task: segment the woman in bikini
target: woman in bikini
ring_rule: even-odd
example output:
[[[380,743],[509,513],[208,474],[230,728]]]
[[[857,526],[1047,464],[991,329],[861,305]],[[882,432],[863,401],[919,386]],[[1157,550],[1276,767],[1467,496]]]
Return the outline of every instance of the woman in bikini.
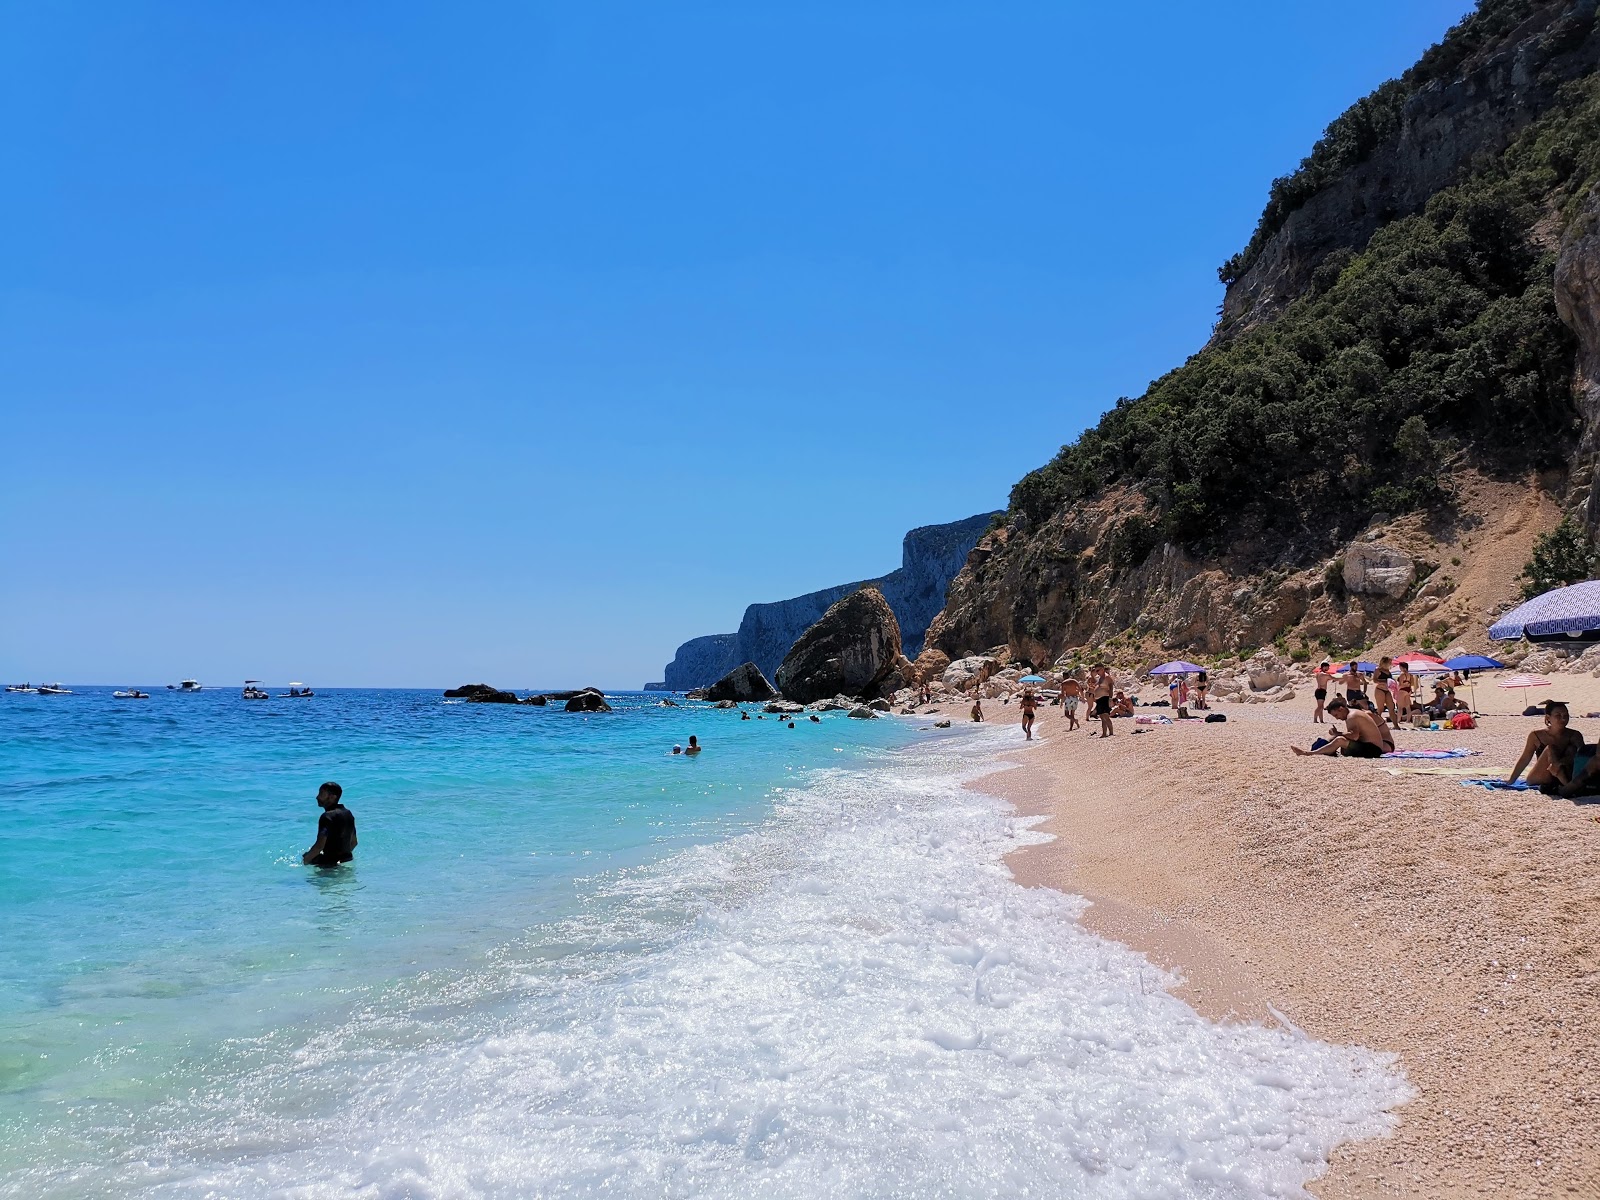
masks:
[[[1391,682],[1393,677],[1392,660],[1389,656],[1383,656],[1379,661],[1373,676],[1373,686],[1376,712],[1380,722],[1384,720],[1386,715],[1396,728],[1399,728],[1395,705],[1391,689]]]
[[[1399,728],[1402,722],[1409,722],[1412,718],[1412,696],[1416,683],[1416,677],[1410,672],[1409,665],[1403,663],[1399,674],[1394,683],[1394,700],[1396,712],[1394,723],[1394,728]]]
[[[1022,727],[1027,740],[1032,740],[1033,728],[1036,716],[1037,698],[1030,688],[1024,691],[1020,701],[1022,720]]]
[[[1566,704],[1556,701],[1547,703],[1543,728],[1529,733],[1522,753],[1506,782],[1516,783],[1524,769],[1528,768],[1527,783],[1541,787],[1549,783],[1559,787],[1567,785],[1574,778],[1576,761],[1584,746],[1583,735],[1569,727],[1570,716]]]

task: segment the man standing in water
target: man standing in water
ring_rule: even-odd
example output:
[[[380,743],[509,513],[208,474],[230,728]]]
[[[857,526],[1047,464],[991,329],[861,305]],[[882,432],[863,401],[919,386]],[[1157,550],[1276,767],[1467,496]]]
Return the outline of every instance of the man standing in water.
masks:
[[[319,819],[317,841],[302,856],[303,863],[323,867],[332,867],[351,861],[357,842],[356,828],[353,815],[342,803],[342,788],[338,783],[328,782],[321,785],[317,794],[317,801],[324,811]]]

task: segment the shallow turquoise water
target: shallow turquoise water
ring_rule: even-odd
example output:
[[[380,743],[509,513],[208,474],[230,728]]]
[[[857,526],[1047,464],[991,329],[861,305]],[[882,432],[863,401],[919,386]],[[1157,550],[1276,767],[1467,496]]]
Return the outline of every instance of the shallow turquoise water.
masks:
[[[245,702],[227,690],[126,702],[86,688],[74,697],[0,696],[0,1196],[441,1200],[538,1196],[725,1197],[1080,1195],[1112,1198],[1293,1196],[1339,1142],[1380,1132],[1408,1092],[1387,1058],[1276,1028],[1212,1025],[1165,991],[1168,978],[1135,953],[1084,932],[1079,899],[1014,884],[1003,856],[1039,838],[1003,804],[960,785],[1022,736],[1014,725],[934,731],[922,720],[782,722],[628,696],[608,716],[444,703],[435,692],[328,692],[310,701]],[[323,779],[340,781],[361,830],[356,864],[326,873],[302,867]],[[692,732],[709,748],[694,761],[669,755]]]
[[[652,695],[616,697],[612,715],[446,703],[437,692],[326,690],[311,700],[244,701],[232,689],[114,701],[109,689],[77,688],[71,697],[0,694],[0,1049],[0,1115],[105,1093],[161,1092],[174,1058],[204,1052],[209,1043],[315,1015],[344,996],[410,974],[465,966],[536,924],[566,915],[576,902],[574,882],[760,821],[774,786],[844,757],[845,748],[894,745],[909,734],[895,721],[848,722],[836,713],[794,726],[700,707],[664,709]],[[315,837],[317,785],[326,778],[340,782],[361,836],[355,864],[330,873],[300,866],[299,855]],[[692,761],[669,753],[692,732],[710,748]]]

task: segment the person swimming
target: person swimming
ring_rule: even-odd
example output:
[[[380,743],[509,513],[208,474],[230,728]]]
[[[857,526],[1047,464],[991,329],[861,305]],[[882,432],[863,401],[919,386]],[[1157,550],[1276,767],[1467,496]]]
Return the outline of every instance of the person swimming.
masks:
[[[320,867],[333,867],[352,861],[357,842],[355,822],[351,811],[342,804],[342,787],[334,782],[326,782],[320,786],[317,795],[317,802],[324,810],[319,818],[317,840],[302,856],[303,863]]]
[[[690,756],[700,754],[702,749],[697,740],[697,736],[691,735],[688,740],[688,744],[683,753]]]

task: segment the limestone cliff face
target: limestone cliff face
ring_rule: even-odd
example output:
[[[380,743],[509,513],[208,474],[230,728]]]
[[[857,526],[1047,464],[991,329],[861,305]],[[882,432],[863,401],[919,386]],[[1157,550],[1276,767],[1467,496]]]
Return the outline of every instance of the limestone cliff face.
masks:
[[[1379,227],[1398,217],[1419,212],[1434,193],[1454,182],[1477,156],[1501,152],[1518,132],[1552,105],[1562,85],[1593,71],[1600,56],[1600,29],[1595,25],[1596,0],[1554,0],[1525,6],[1530,10],[1508,35],[1475,52],[1445,78],[1430,81],[1405,99],[1397,133],[1295,210],[1227,289],[1218,330],[1222,337],[1273,315],[1306,290],[1318,265],[1335,249],[1360,249]]]
[[[710,685],[746,660],[739,651],[738,634],[729,633],[698,637],[679,646],[673,661],[666,666],[663,679],[664,690],[683,691]]]
[[[1600,176],[1596,161],[1600,34],[1597,0],[1481,0],[1480,9],[1407,75],[1350,111],[1373,116],[1365,148],[1312,160],[1339,139],[1331,135],[1279,190],[1298,199],[1264,213],[1258,237],[1228,267],[1224,312],[1212,342],[1143,397],[1120,403],[1100,426],[1017,487],[1006,522],[974,546],[925,642],[953,659],[1004,646],[1039,666],[1078,646],[1222,654],[1295,639],[1347,648],[1477,635],[1515,588],[1515,574],[1564,506],[1600,530]],[[1515,283],[1469,322],[1439,299],[1446,274],[1478,288],[1477,263],[1516,260]],[[1190,445],[1163,444],[1161,435],[1195,410],[1216,416]],[[1250,486],[1213,505],[1207,486],[1248,462]],[[1294,413],[1281,424],[1233,420],[1241,413]],[[1471,224],[1507,195],[1504,223]],[[1462,268],[1450,256],[1469,241],[1477,258]],[[1400,451],[1404,424],[1415,424],[1412,450]],[[1518,320],[1496,327],[1496,316],[1520,305]],[[1408,357],[1407,347],[1424,341],[1429,358]],[[1328,487],[1330,473],[1349,485],[1342,494]],[[1360,410],[1361,421],[1321,420]],[[1431,478],[1432,493],[1405,490]],[[1453,415],[1490,413],[1476,424]]]
[[[908,533],[903,542],[901,567],[877,579],[841,584],[782,601],[750,604],[736,633],[697,638],[680,646],[664,677],[667,687],[675,691],[706,686],[743,662],[753,662],[770,679],[796,641],[837,602],[866,586],[877,587],[895,614],[905,652],[914,657],[920,650],[929,624],[944,605],[948,586],[995,515],[986,513],[949,523],[920,527]]]

